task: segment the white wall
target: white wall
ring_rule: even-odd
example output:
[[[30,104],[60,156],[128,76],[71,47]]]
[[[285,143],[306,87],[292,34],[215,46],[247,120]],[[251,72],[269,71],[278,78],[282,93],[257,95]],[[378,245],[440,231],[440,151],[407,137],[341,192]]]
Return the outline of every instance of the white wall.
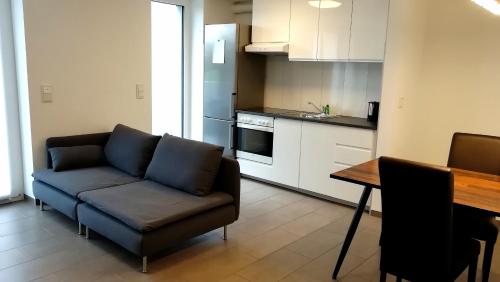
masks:
[[[318,106],[328,104],[334,107],[332,113],[349,116],[366,117],[369,101],[380,101],[382,74],[382,63],[346,63],[340,62],[336,63],[326,62],[290,62],[286,56],[268,56],[267,61],[264,106],[278,108],[313,112],[317,110],[307,102],[311,101]]]
[[[45,167],[45,158],[44,143],[47,137],[107,131],[111,130],[119,122],[146,131],[151,131],[151,111],[150,88],[151,81],[150,26],[150,0],[62,0],[25,0],[24,5],[29,102],[21,100],[21,107],[29,107],[31,132],[33,167],[37,169]],[[41,103],[40,84],[52,84],[54,90],[52,103]],[[145,97],[142,101],[135,98],[135,84],[145,84]],[[32,196],[31,186],[28,181],[25,188],[25,194]],[[24,167],[27,180],[32,171],[29,167]],[[30,148],[24,145],[25,157]]]
[[[452,136],[454,132],[468,132],[500,136],[500,83],[500,58],[497,53],[500,48],[500,17],[491,14],[470,1],[443,0],[439,1],[401,1],[391,1],[390,17],[382,95],[381,114],[379,122],[378,155],[387,155],[441,165],[446,164]],[[380,199],[376,194],[372,206],[380,211]],[[399,97],[404,97],[404,104],[402,108],[398,107]]]
[[[407,122],[413,118],[420,119],[426,115],[425,109],[416,112],[412,102],[419,94],[418,88],[421,82],[419,78],[422,69],[423,49],[425,41],[425,35],[427,20],[428,1],[397,0],[399,1],[391,1],[389,15],[385,58],[381,102],[378,127],[377,156],[386,155],[405,157],[414,142],[411,137],[413,136],[413,124]],[[381,211],[380,191],[374,189],[371,208],[377,211]],[[400,109],[398,103],[401,96],[405,99],[404,107]]]
[[[232,6],[233,0],[204,0],[204,18],[205,24],[214,24],[235,23],[235,17],[232,11]]]

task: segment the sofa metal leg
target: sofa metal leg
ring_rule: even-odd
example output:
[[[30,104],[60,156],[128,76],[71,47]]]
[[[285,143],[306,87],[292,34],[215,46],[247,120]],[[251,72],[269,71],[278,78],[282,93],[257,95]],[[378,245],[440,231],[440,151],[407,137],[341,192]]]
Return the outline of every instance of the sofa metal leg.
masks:
[[[143,256],[142,261],[142,271],[143,273],[147,273],[148,271],[148,258],[147,256]]]
[[[40,211],[43,211],[44,209],[44,204],[40,199],[40,204],[39,205]]]
[[[85,237],[87,240],[90,239],[90,233],[91,231],[88,226],[85,226]]]
[[[225,225],[224,228],[223,240],[227,240],[227,225]]]
[[[82,235],[84,234],[83,231],[83,227],[82,223],[79,222],[78,225],[78,235]]]

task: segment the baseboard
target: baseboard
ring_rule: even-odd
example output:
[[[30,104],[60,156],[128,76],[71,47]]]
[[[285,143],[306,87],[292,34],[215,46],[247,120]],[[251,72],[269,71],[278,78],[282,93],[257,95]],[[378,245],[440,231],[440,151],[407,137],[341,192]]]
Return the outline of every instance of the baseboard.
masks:
[[[0,201],[0,204],[6,204],[15,202],[19,201],[23,201],[25,199],[25,195],[23,194],[20,195],[16,197],[11,198],[3,200]]]
[[[378,211],[372,210],[370,211],[370,215],[376,217],[381,218],[382,216],[382,212]]]

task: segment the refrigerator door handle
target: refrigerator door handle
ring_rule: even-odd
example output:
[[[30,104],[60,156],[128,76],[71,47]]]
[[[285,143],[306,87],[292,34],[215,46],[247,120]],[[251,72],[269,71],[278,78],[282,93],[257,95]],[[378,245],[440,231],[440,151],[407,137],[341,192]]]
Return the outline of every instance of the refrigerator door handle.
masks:
[[[236,128],[235,124],[232,124],[230,128],[230,148],[231,150],[235,150],[234,143],[234,139],[236,138],[235,131],[235,126]]]
[[[236,112],[235,114],[236,107],[236,103],[237,93],[232,93],[231,96],[231,106],[232,108],[230,109],[232,114],[232,117],[235,118],[236,118]]]

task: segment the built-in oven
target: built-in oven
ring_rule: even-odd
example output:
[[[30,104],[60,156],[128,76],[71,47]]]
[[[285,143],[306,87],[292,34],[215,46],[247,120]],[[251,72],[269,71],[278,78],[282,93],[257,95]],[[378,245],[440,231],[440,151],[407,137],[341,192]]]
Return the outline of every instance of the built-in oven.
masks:
[[[274,118],[270,117],[246,114],[239,113],[237,117],[236,156],[239,158],[266,164],[272,164],[273,160],[273,147],[274,125]]]

